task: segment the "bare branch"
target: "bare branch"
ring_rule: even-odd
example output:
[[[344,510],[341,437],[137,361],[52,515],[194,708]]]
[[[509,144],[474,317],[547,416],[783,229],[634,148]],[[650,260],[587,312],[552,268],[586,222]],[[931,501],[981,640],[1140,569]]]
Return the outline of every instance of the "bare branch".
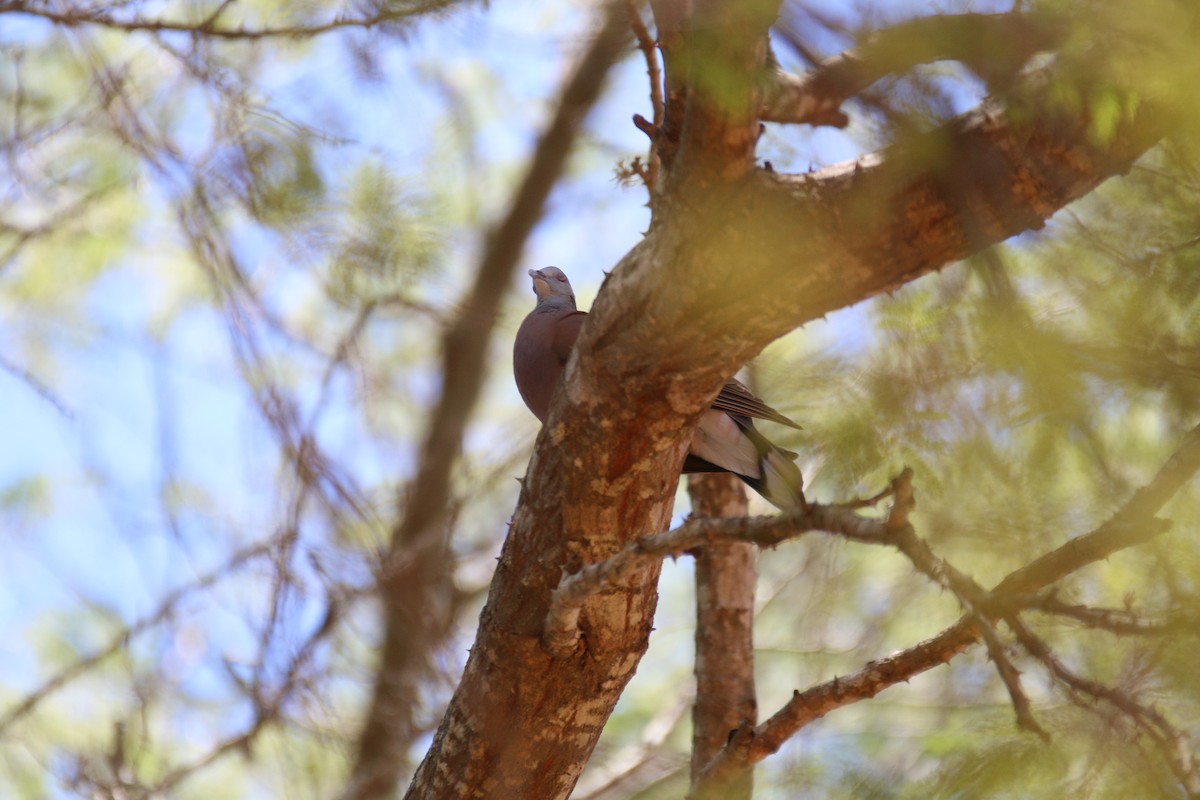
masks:
[[[1104,559],[1116,551],[1140,544],[1161,534],[1170,528],[1170,522],[1153,518],[1157,513],[1200,468],[1200,425],[1186,435],[1180,445],[1148,485],[1138,490],[1129,501],[1106,522],[1094,531],[1070,541],[1026,566],[1011,573],[993,590],[993,594],[1012,596],[1032,593],[1093,562]]]
[[[1019,672],[1008,657],[1004,643],[992,620],[998,615],[992,596],[970,577],[933,553],[927,543],[918,537],[912,527],[905,522],[894,528],[897,510],[905,517],[912,499],[911,470],[906,467],[899,477],[892,482],[897,499],[887,523],[891,530],[893,542],[918,570],[955,595],[984,640],[989,655],[1011,698],[1020,728],[1037,734],[1046,741],[1049,736],[1034,718],[1029,701],[1020,684]]]
[[[1195,603],[1185,603],[1179,608],[1163,617],[1152,619],[1130,609],[1099,608],[1067,603],[1061,600],[1052,591],[1033,598],[1022,598],[1015,601],[1014,606],[1030,608],[1057,616],[1072,619],[1089,628],[1103,630],[1118,635],[1152,635],[1185,634],[1200,635],[1200,616],[1194,611]]]
[[[968,621],[962,620],[938,635],[898,654],[869,663],[857,672],[794,694],[791,700],[754,730],[752,736],[741,737],[740,746],[727,746],[709,766],[693,797],[720,797],[720,788],[735,781],[738,775],[777,750],[799,730],[833,710],[874,696],[885,689],[950,660],[977,642],[978,634]]]
[[[888,544],[891,536],[882,521],[859,517],[843,506],[811,503],[807,509],[794,514],[760,517],[724,518],[691,518],[677,529],[641,538],[606,560],[586,566],[574,574],[564,577],[554,592],[543,635],[543,643],[548,651],[559,657],[572,653],[578,645],[578,617],[585,601],[607,588],[622,585],[641,570],[668,557],[679,556],[697,548],[713,544],[747,543],[765,547],[773,547],[813,531],[833,533],[854,541],[876,544]]]
[[[893,531],[905,528],[908,524],[908,515],[916,506],[915,495],[912,484],[913,470],[906,466],[891,482],[887,493],[895,498],[886,521],[886,527]],[[883,492],[876,497],[883,496]]]

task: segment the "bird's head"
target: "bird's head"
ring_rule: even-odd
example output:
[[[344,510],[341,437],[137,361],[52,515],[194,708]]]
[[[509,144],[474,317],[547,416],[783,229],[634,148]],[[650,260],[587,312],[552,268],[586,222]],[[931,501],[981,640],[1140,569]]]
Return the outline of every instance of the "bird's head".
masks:
[[[571,308],[575,308],[575,297],[567,276],[557,267],[551,266],[541,269],[531,269],[527,272],[532,279],[532,285],[539,304],[568,302]]]

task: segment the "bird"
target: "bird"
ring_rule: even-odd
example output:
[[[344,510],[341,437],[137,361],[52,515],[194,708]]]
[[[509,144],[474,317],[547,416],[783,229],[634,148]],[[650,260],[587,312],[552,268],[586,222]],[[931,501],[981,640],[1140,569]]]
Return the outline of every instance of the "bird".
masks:
[[[801,426],[763,402],[740,382],[733,378],[725,384],[709,409],[703,412],[692,437],[682,471],[686,473],[731,472],[783,512],[807,509],[801,472],[794,461],[797,454],[773,444],[754,426],[754,419],[765,419],[800,430]],[[577,309],[575,296],[566,274],[556,266],[528,270],[536,300],[535,308],[524,319],[514,340],[513,367],[517,388],[526,406],[544,424],[565,367],[587,314]]]

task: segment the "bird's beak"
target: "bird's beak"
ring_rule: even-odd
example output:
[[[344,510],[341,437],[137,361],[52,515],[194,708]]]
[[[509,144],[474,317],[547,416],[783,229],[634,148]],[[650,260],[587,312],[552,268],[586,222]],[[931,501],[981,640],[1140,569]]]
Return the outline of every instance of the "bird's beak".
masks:
[[[535,269],[529,269],[528,273],[533,282],[532,288],[537,296],[540,297],[549,289],[549,284],[547,280],[544,276],[541,270]]]

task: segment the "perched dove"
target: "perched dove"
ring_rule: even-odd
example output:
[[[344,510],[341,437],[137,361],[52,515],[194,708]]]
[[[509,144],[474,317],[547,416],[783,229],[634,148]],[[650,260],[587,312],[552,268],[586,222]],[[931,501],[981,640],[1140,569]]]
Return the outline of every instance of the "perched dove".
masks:
[[[798,429],[799,425],[763,403],[738,381],[732,379],[722,389],[709,410],[704,412],[694,433],[683,468],[684,472],[732,472],[779,509],[788,510],[805,507],[801,474],[793,460],[796,454],[772,444],[754,427],[753,418],[766,419]],[[529,271],[537,299],[536,307],[522,322],[514,343],[514,373],[518,389],[527,407],[544,423],[555,391],[587,312],[577,311],[574,294],[566,275],[555,266]]]

